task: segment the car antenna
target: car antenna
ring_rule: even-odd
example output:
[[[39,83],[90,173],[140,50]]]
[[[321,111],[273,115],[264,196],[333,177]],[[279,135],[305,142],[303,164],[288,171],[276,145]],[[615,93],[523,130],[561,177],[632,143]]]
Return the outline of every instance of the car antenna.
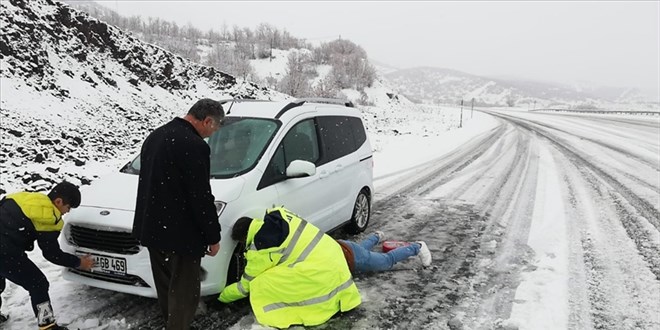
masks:
[[[236,100],[235,96],[232,100],[232,102],[231,102],[228,110],[227,111],[226,115],[229,115],[232,107],[234,103]]]
[[[228,110],[227,111],[226,115],[229,115],[232,107],[237,98],[234,96]],[[243,79],[243,81],[239,87],[237,88],[240,89],[246,83],[246,79]]]

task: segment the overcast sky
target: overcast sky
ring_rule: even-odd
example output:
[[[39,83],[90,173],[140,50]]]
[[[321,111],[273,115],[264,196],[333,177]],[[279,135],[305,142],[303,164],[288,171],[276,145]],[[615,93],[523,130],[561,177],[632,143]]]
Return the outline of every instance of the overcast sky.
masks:
[[[477,75],[521,78],[569,83],[586,81],[602,85],[636,87],[641,88],[652,95],[658,95],[660,75],[660,5],[659,1],[635,2],[431,2],[388,2],[380,1],[342,2],[262,1],[258,2],[194,1],[111,1],[98,1],[122,14],[159,17],[184,25],[189,22],[202,30],[213,29],[220,30],[223,25],[255,28],[259,23],[267,23],[288,31],[294,36],[312,41],[330,41],[340,36],[361,45],[373,60],[401,68],[428,66],[453,69]]]

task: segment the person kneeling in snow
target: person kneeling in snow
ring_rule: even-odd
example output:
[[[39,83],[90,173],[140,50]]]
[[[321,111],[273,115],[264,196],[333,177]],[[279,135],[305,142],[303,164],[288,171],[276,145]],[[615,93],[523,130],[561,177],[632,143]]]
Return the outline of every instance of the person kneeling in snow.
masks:
[[[404,245],[391,250],[386,253],[375,252],[371,250],[375,245],[384,241],[386,235],[381,231],[377,231],[368,236],[362,241],[358,243],[346,240],[337,240],[343,251],[347,262],[352,273],[356,273],[382,271],[392,269],[395,264],[412,256],[418,256],[425,267],[430,266],[432,259],[431,253],[425,242],[419,241]]]
[[[257,321],[264,325],[283,328],[299,324],[307,326],[318,325],[324,323],[337,313],[351,310],[361,304],[361,298],[339,245],[336,241],[319,229],[283,207],[268,210],[263,220],[244,217],[238,220],[233,226],[231,236],[234,240],[245,243],[247,250],[245,254],[247,263],[241,280],[224,288],[219,297],[220,302],[227,303],[249,296],[251,305]]]
[[[62,215],[80,205],[81,196],[77,186],[65,181],[56,185],[48,195],[36,192],[21,192],[8,195],[0,201],[0,294],[5,289],[5,278],[25,289],[30,293],[32,305],[40,330],[48,330],[67,329],[56,324],[48,292],[49,284],[47,278],[29,258],[25,252],[33,249],[36,239],[44,257],[49,261],[60,266],[90,270],[94,264],[93,258],[88,255],[80,257],[63,252],[60,248],[57,239],[63,226]],[[8,317],[2,316],[0,320],[6,321]]]

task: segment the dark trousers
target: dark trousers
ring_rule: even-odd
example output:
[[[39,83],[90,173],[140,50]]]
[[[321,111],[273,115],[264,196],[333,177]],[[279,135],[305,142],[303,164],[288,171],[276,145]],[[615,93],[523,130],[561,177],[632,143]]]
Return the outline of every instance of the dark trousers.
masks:
[[[1,310],[2,304],[2,300],[1,295],[4,291],[6,287],[6,282],[5,278],[0,276],[0,312]]]
[[[154,279],[160,307],[166,321],[166,330],[188,330],[193,320],[200,298],[200,289],[201,257],[181,255],[166,252],[155,249],[149,248],[151,266]]]
[[[45,276],[33,262],[29,259],[25,253],[0,253],[0,293],[5,290],[5,279],[7,279],[28,291],[30,296],[33,310],[40,326],[49,324],[55,321],[52,313],[52,309],[48,292],[49,286],[49,282]]]

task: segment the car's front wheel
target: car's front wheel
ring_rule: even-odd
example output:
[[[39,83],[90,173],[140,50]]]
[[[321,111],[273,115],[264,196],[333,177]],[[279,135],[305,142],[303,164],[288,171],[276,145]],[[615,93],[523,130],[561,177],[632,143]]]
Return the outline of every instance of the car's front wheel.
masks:
[[[346,231],[351,234],[357,234],[362,232],[366,229],[370,219],[370,199],[365,189],[361,190],[356,199],[351,219],[346,227]]]
[[[229,265],[227,270],[226,287],[230,284],[238,282],[243,274],[245,268],[246,262],[244,254],[245,248],[244,244],[239,242],[236,247],[231,257]]]

